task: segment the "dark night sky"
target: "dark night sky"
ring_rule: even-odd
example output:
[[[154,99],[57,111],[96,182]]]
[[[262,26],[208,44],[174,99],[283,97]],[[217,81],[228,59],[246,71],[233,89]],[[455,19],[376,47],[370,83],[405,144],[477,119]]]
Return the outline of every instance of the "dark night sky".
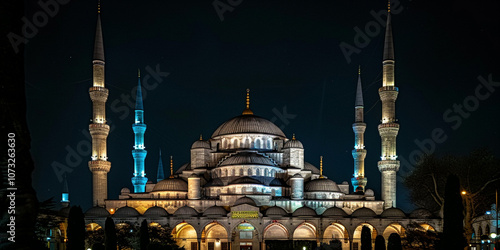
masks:
[[[365,25],[375,19],[369,12],[385,10],[386,1],[243,1],[220,20],[211,1],[153,1],[107,0],[102,2],[102,16],[106,62],[106,86],[110,91],[107,107],[107,117],[113,129],[108,139],[108,155],[112,165],[108,178],[108,198],[116,198],[122,186],[131,187],[133,164],[131,152],[134,141],[132,129],[133,112],[122,99],[122,95],[133,95],[132,89],[137,83],[137,68],[141,69],[143,77],[149,74],[147,67],[170,73],[153,89],[145,91],[144,102],[147,130],[145,140],[148,153],[146,160],[147,176],[155,181],[159,147],[163,150],[164,164],[168,165],[168,155],[173,155],[176,168],[189,161],[189,148],[201,132],[206,139],[223,122],[241,113],[244,108],[245,88],[251,88],[251,107],[255,114],[276,122],[290,138],[293,132],[304,145],[306,161],[319,165],[319,156],[323,154],[326,175],[338,183],[349,180],[353,171],[352,149],[354,140],[351,125],[354,120],[354,99],[358,65],[362,67],[367,129],[365,143],[368,153],[365,166],[369,186],[380,198],[380,174],[376,166],[380,153],[380,140],[377,128],[382,113],[377,90],[381,85],[383,30],[374,33],[360,53],[352,55],[349,64],[338,46],[343,42],[353,45],[356,26],[365,31]],[[500,91],[492,92],[453,130],[456,121],[445,121],[442,116],[455,105],[473,99],[480,75],[486,78],[491,74],[494,81],[500,82],[498,57],[499,53],[499,18],[491,0],[473,4],[468,1],[410,1],[402,0],[398,14],[392,15],[396,61],[396,84],[400,89],[397,105],[397,116],[401,125],[398,141],[398,156],[407,160],[418,146],[415,142],[430,138],[433,129],[443,129],[448,139],[436,145],[436,154],[464,154],[479,147],[488,147],[499,157],[500,151],[496,146],[500,138],[498,130]],[[53,196],[59,201],[62,185],[52,168],[59,163],[69,167],[68,179],[72,204],[89,208],[91,204],[91,176],[87,165],[90,155],[82,145],[88,145],[87,132],[92,109],[87,89],[92,85],[92,58],[96,19],[96,4],[91,1],[70,1],[58,10],[26,45],[26,67],[28,122],[32,138],[32,154],[35,163],[34,186],[41,201]],[[398,182],[398,206],[409,212],[412,208],[402,183]],[[73,167],[67,160],[68,149],[80,152]],[[287,112],[297,116],[286,122],[279,118],[275,111],[282,113],[285,106]],[[25,14],[30,18],[42,8],[33,2]],[[455,112],[449,117],[459,117]]]

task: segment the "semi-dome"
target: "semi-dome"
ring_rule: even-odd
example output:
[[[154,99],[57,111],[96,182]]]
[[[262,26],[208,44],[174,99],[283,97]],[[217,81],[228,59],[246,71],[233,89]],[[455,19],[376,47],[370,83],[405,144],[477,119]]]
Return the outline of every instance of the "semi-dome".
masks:
[[[140,215],[140,213],[138,211],[131,207],[125,206],[126,207],[122,207],[118,209],[117,209],[113,216],[116,217],[120,218],[135,217]]]
[[[303,145],[300,141],[295,139],[295,134],[292,139],[288,141],[284,144],[283,149],[292,148],[296,148],[303,149]]]
[[[183,180],[178,178],[170,178],[162,180],[155,185],[152,191],[152,192],[165,191],[177,191],[186,192],[188,191],[188,187],[187,182]]]
[[[322,213],[322,216],[327,217],[346,217],[347,215],[347,213],[342,209],[338,207],[331,207],[327,209]]]
[[[168,216],[168,213],[164,208],[156,206],[155,206],[148,208],[144,213],[143,215],[149,217],[164,217]]]
[[[121,189],[120,193],[123,194],[130,194],[130,189],[129,189],[125,187]]]
[[[351,215],[353,217],[375,217],[376,215],[376,213],[372,210],[368,208],[364,207],[363,207],[354,211]]]
[[[255,152],[240,152],[227,158],[222,161],[219,166],[241,165],[257,165],[274,166],[276,165],[274,161],[270,158],[262,155]]]
[[[236,200],[233,205],[234,206],[245,204],[251,205],[253,206],[257,206],[255,202],[252,198],[248,197],[244,196],[246,197],[242,197]]]
[[[191,149],[196,149],[200,148],[205,149],[211,149],[210,144],[208,141],[205,141],[200,139],[200,140],[195,141],[192,145]]]
[[[274,207],[269,207],[269,208],[265,210],[265,214],[267,217],[280,216],[286,216],[288,215],[287,211],[282,208],[277,206],[272,206]]]
[[[225,122],[216,129],[212,136],[212,138],[219,136],[234,134],[250,133],[261,134],[275,135],[276,136],[285,137],[284,133],[274,124],[268,120],[254,115],[247,114],[235,117]]]
[[[275,178],[269,183],[269,186],[275,186],[279,187],[288,186],[284,180],[283,179]]]
[[[428,210],[423,208],[418,208],[410,213],[409,217],[412,218],[419,218],[423,219],[426,218],[430,218],[434,217],[432,213]]]
[[[335,182],[326,178],[318,178],[311,181],[307,182],[304,188],[305,192],[340,192],[339,188]]]
[[[305,162],[304,165],[304,169],[309,170],[313,173],[311,174],[320,174],[320,170],[310,163],[309,162]]]
[[[220,178],[213,178],[215,179],[210,179],[210,181],[205,184],[204,187],[209,187],[220,186],[224,186],[224,184]]]
[[[315,216],[317,215],[315,211],[311,208],[304,206],[295,210],[292,215],[293,217],[300,216]]]
[[[383,211],[381,215],[382,218],[406,218],[406,214],[400,209],[398,208],[392,207]]]
[[[246,176],[242,177],[241,177],[230,182],[229,185],[238,184],[262,184],[261,182],[253,178]]]
[[[193,208],[188,206],[184,206],[179,208],[174,212],[174,216],[179,217],[193,217],[198,216],[198,212]]]
[[[208,208],[203,212],[203,216],[212,217],[224,217],[226,216],[228,212],[223,207],[219,206],[213,206]]]
[[[108,211],[105,208],[96,206],[91,208],[85,212],[85,217],[107,217],[110,215]]]

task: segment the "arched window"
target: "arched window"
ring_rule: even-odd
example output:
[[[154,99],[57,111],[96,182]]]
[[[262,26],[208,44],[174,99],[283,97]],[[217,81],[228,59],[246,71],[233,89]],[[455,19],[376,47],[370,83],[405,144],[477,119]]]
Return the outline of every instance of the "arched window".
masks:
[[[260,139],[256,139],[255,144],[255,148],[261,148],[261,140]]]
[[[228,145],[227,144],[227,140],[225,139],[223,139],[223,148],[226,149]]]
[[[232,148],[237,148],[239,145],[239,140],[238,139],[234,139],[232,143]]]
[[[245,145],[242,147],[246,148],[250,148],[250,140],[251,139],[247,138],[245,140]]]
[[[275,170],[271,170],[271,177],[275,177]]]
[[[266,168],[264,171],[264,176],[269,176],[269,170]]]
[[[231,169],[231,176],[235,176],[235,169],[233,169],[235,168]]]
[[[251,176],[252,174],[252,170],[250,167],[248,170],[248,176]]]
[[[242,167],[239,172],[239,175],[242,176],[244,175],[244,170]]]
[[[270,137],[267,141],[266,149],[267,148],[268,149],[272,149],[271,146],[271,141]]]
[[[224,168],[222,177],[226,177],[227,175],[227,169],[225,169]]]
[[[256,176],[260,176],[260,170],[258,167],[256,170]]]

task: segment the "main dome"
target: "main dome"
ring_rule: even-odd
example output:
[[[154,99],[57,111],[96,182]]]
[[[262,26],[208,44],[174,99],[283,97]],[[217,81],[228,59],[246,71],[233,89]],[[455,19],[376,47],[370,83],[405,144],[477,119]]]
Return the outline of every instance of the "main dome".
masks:
[[[248,114],[235,117],[225,122],[217,128],[213,134],[212,133],[212,138],[219,136],[234,134],[250,133],[276,135],[274,136],[286,137],[282,131],[274,124],[268,120],[258,116]]]

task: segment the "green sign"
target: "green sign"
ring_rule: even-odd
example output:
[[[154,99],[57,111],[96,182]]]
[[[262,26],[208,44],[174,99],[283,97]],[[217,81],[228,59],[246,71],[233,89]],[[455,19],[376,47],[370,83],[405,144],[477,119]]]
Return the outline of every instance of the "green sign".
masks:
[[[258,212],[256,211],[233,211],[231,217],[234,218],[258,218]]]

